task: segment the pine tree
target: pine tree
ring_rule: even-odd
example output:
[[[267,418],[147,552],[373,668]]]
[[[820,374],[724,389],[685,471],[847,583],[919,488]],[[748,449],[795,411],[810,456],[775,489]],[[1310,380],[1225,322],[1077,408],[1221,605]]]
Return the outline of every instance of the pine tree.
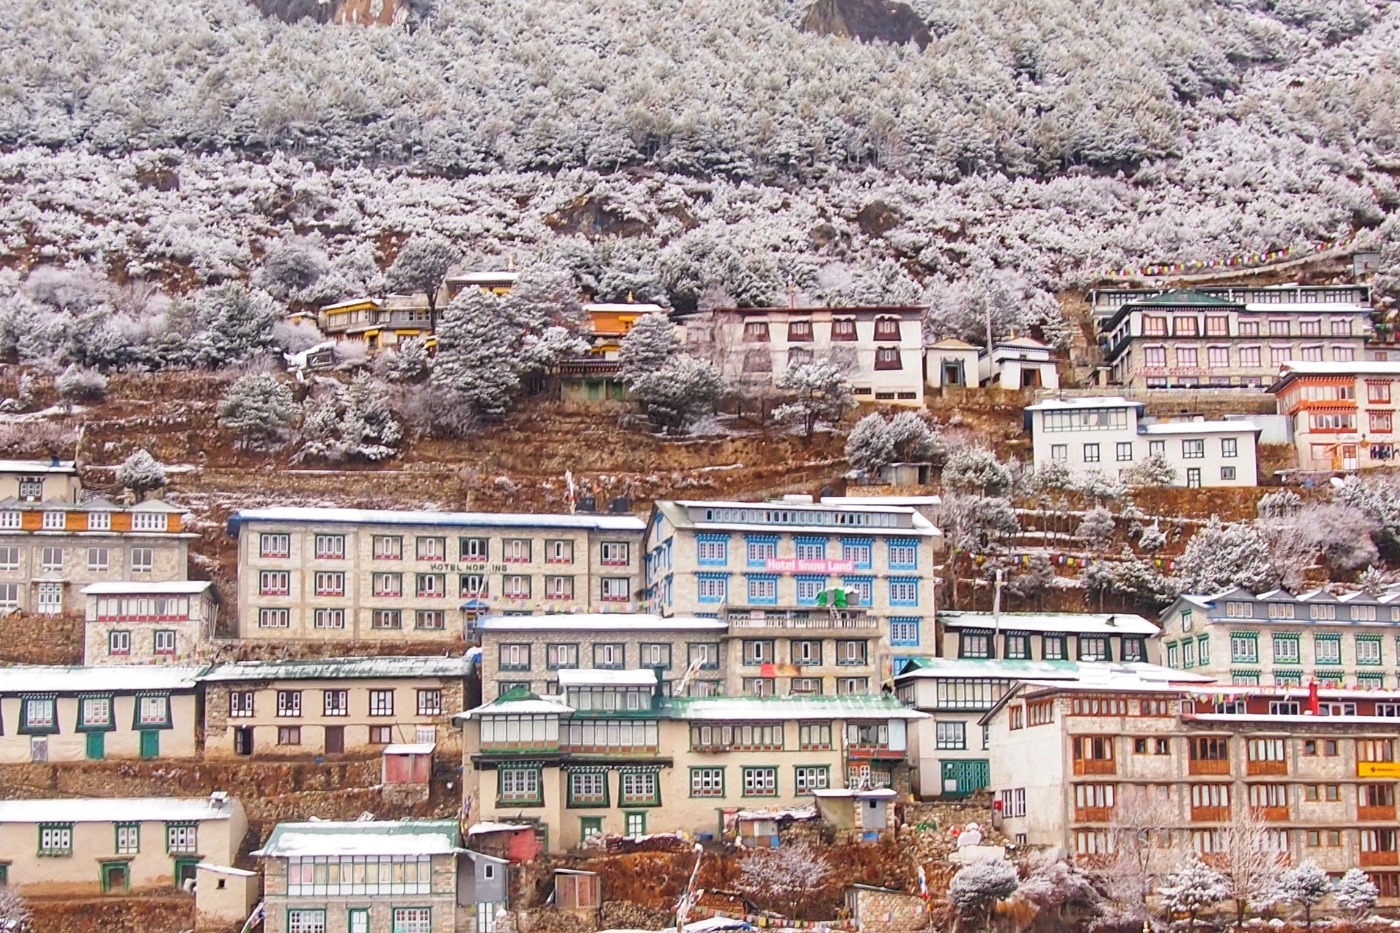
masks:
[[[386,283],[390,289],[407,292],[411,294],[424,293],[429,312],[429,332],[437,332],[439,293],[447,276],[460,260],[460,252],[448,240],[433,234],[413,236],[401,249],[386,274]]]
[[[268,374],[249,374],[238,379],[230,388],[219,406],[219,421],[221,426],[238,434],[239,447],[260,448],[272,446],[284,441],[296,416],[297,410],[291,389]]]
[[[409,338],[402,341],[386,355],[384,374],[390,381],[398,383],[419,383],[428,376],[430,368],[430,359],[425,340],[421,338]]]
[[[906,411],[897,414],[889,420],[889,431],[894,448],[895,462],[921,463],[930,461],[939,454],[939,437],[937,432],[921,414],[913,411]]]
[[[985,924],[987,918],[996,903],[1011,896],[1017,890],[1018,878],[1015,865],[1002,859],[987,858],[971,862],[956,873],[949,884],[948,891],[949,902],[960,919],[971,921],[974,930]]]
[[[1112,512],[1101,506],[1090,510],[1086,515],[1076,531],[1076,537],[1082,540],[1095,552],[1102,551],[1112,539],[1117,527]]]
[[[1157,890],[1169,915],[1184,914],[1188,917],[1188,930],[1194,930],[1197,916],[1204,910],[1210,909],[1229,897],[1229,883],[1223,875],[1206,865],[1192,852],[1186,856],[1167,877],[1163,886]]]
[[[792,401],[773,410],[773,418],[780,423],[791,421],[802,425],[804,437],[810,437],[819,421],[835,425],[850,410],[856,407],[852,386],[846,378],[844,371],[827,360],[822,359],[790,366],[775,384],[780,392],[792,397]]]
[[[664,314],[653,313],[641,316],[621,342],[618,355],[621,377],[630,389],[635,381],[658,371],[669,361],[680,355],[682,348],[682,341],[674,326]]]
[[[1134,466],[1122,471],[1121,476],[1123,482],[1131,486],[1168,487],[1177,483],[1178,475],[1176,470],[1163,454],[1153,454]]]
[[[707,360],[681,355],[670,360],[655,372],[638,378],[629,384],[629,391],[645,408],[652,423],[668,434],[685,434],[698,419],[713,412],[725,389],[723,378],[715,366]]]
[[[1309,860],[1283,873],[1279,881],[1277,896],[1272,899],[1278,902],[1293,903],[1303,907],[1305,919],[1305,927],[1311,928],[1311,918],[1313,909],[1323,901],[1332,890],[1332,885],[1325,871],[1313,861]]]
[[[896,453],[893,434],[887,421],[878,413],[872,413],[860,419],[849,433],[845,447],[845,456],[852,469],[874,477],[886,465],[893,462]]]
[[[344,425],[343,432],[348,456],[373,462],[393,457],[402,438],[402,429],[391,411],[386,387],[366,373],[361,373],[354,378],[344,392]]]
[[[1353,867],[1347,870],[1335,886],[1334,897],[1337,908],[1349,914],[1357,921],[1363,920],[1376,905],[1379,899],[1379,889],[1362,869]]]
[[[1239,586],[1254,592],[1265,592],[1277,584],[1279,576],[1272,563],[1267,543],[1251,525],[1243,522],[1226,524],[1213,515],[1209,522],[1195,533],[1188,542],[1178,564],[1174,583],[1180,593],[1208,594]]]
[[[1012,483],[1011,471],[996,459],[995,454],[986,448],[973,445],[965,445],[952,449],[944,465],[942,476],[944,486],[953,491],[993,496],[1003,495],[1010,490]]]
[[[148,493],[167,486],[167,478],[163,467],[146,449],[138,449],[127,458],[116,470],[115,477],[117,483],[134,494],[139,502]]]
[[[93,370],[81,369],[74,363],[62,372],[54,382],[60,399],[70,411],[75,404],[98,402],[106,395],[107,381],[102,374]]]
[[[199,290],[186,309],[185,326],[192,329],[185,345],[176,347],[177,358],[171,362],[214,369],[243,362],[272,346],[274,324],[282,319],[282,311],[272,297],[265,292],[235,282]]]
[[[434,391],[441,393],[440,403],[464,408],[477,418],[500,418],[508,411],[520,386],[519,332],[506,317],[502,300],[478,289],[466,289],[445,309],[438,336],[438,348],[429,383]]]

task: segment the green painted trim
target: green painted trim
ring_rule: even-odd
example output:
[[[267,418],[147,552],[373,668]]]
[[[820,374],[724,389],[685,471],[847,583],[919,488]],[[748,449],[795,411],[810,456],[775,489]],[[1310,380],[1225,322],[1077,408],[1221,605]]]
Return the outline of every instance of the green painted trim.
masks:
[[[689,796],[693,799],[723,799],[726,795],[727,768],[723,766],[689,766],[688,772],[690,792]],[[719,771],[720,789],[718,794],[695,794],[694,789],[694,776],[696,771]]]
[[[742,767],[741,772],[741,796],[747,798],[767,798],[780,796],[778,780],[779,776],[779,769],[775,766],[756,766],[754,767]],[[773,791],[769,793],[749,793],[744,789],[747,782],[746,777],[751,772],[770,772],[773,777]]]
[[[565,777],[566,789],[566,808],[574,809],[610,808],[611,796],[611,772],[606,770],[600,771],[591,770],[569,772]],[[575,778],[584,775],[592,775],[602,774],[603,782],[603,793],[601,801],[580,801],[575,799],[573,784]]]
[[[58,720],[58,701],[56,696],[44,696],[40,697],[26,697],[21,700],[21,716],[17,734],[24,735],[52,735],[59,734],[61,730]],[[51,725],[37,726],[30,724],[30,703],[46,702],[52,704],[53,713]]]
[[[140,850],[140,823],[130,822],[120,822],[115,824],[113,828],[114,834],[114,852],[119,855],[135,854],[139,854]],[[120,839],[121,829],[134,829],[136,834],[136,839],[134,848],[124,851],[121,846]]]
[[[173,728],[173,713],[170,693],[163,691],[150,692],[146,691],[135,695],[133,707],[133,718],[132,729],[139,731],[159,730]],[[163,698],[165,702],[165,716],[162,722],[143,722],[141,718],[141,710],[142,700],[149,698]]]

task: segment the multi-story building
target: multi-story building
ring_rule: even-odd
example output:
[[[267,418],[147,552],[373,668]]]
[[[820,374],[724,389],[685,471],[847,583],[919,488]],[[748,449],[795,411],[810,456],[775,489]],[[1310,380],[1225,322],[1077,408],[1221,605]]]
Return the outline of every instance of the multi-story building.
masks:
[[[1033,462],[1038,469],[1057,462],[1076,474],[1098,471],[1111,475],[1120,474],[1150,458],[1163,457],[1175,472],[1174,485],[1188,487],[1257,486],[1257,443],[1260,429],[1248,420],[1143,422],[1144,404],[1119,397],[1088,397],[1049,399],[1025,408],[1032,437]]]
[[[0,460],[0,502],[12,499],[26,503],[62,502],[77,503],[81,492],[81,485],[75,462],[61,460],[56,457],[46,461],[14,460]]]
[[[585,336],[590,346],[586,357],[560,361],[556,369],[562,401],[579,403],[620,402],[626,399],[626,387],[620,376],[619,353],[622,341],[639,319],[648,314],[665,314],[665,309],[656,304],[627,302],[623,303],[584,303],[583,310],[590,325]]]
[[[230,521],[230,533],[239,539],[238,609],[240,638],[263,640],[318,640],[407,639],[417,641],[464,641],[470,621],[489,612],[634,612],[638,606],[643,521],[630,515],[581,513],[564,515],[418,512],[282,507],[238,512]]]
[[[0,764],[119,759],[194,758],[198,753],[197,736],[199,728],[198,683],[199,667],[78,667],[16,666],[0,668]]]
[[[379,657],[230,663],[217,666],[203,674],[205,755],[210,758],[237,756],[276,757],[308,759],[328,755],[377,753],[394,744],[436,745],[438,757],[457,758],[460,735],[451,718],[465,706],[465,683],[470,665],[463,657]]]
[[[845,366],[858,401],[922,407],[924,396],[923,349],[924,307],[869,307],[804,308],[794,307],[721,309],[689,315],[680,319],[688,346],[714,359],[731,382],[771,390],[790,366],[825,357]]]
[[[645,614],[567,614],[530,616],[488,616],[475,623],[482,650],[481,679],[484,699],[493,699],[515,688],[542,694],[556,694],[564,671],[577,670],[623,671],[630,668],[661,671],[664,690],[669,694],[683,681],[687,695],[714,695],[724,693],[726,623],[712,618],[665,617]]]
[[[1400,894],[1400,832],[1396,828],[1396,717],[1400,712],[1400,692],[1320,690],[1316,698],[1288,688],[1167,687],[1117,675],[1074,682],[1026,681],[1013,688],[983,720],[988,724],[993,789],[1001,805],[1004,834],[1021,842],[1062,848],[1084,859],[1104,856],[1114,845],[1115,808],[1130,807],[1118,820],[1131,831],[1143,820],[1174,837],[1172,842],[1205,855],[1222,850],[1225,830],[1237,808],[1248,806],[1266,823],[1273,848],[1292,864],[1311,859],[1333,874],[1357,866],[1367,871],[1391,904]],[[1139,794],[1161,801],[1160,813],[1144,817]]]
[[[1302,470],[1353,471],[1395,465],[1397,458],[1397,442],[1400,418],[1400,362],[1357,361],[1353,362],[1315,362],[1291,361],[1285,364],[1267,391],[1276,396],[1279,413],[1288,417],[1296,453]]]
[[[194,878],[200,862],[226,866],[233,864],[248,830],[242,804],[222,792],[204,798],[17,799],[0,801],[0,883],[24,896],[83,897],[177,889]],[[227,916],[225,922],[237,922],[240,918]]]
[[[170,581],[166,582],[115,582],[91,584],[82,590],[86,603],[84,647],[84,663],[88,665],[157,663],[163,664],[196,662],[204,652],[214,631],[217,609],[213,584],[206,581]]]
[[[1270,384],[1283,363],[1290,360],[1348,362],[1363,359],[1366,339],[1371,332],[1369,290],[1363,286],[1280,287],[1198,289],[1162,291],[1105,290],[1091,296],[1111,382],[1134,390],[1213,387],[1262,388]]]
[[[728,623],[729,657],[727,678],[729,694],[862,694],[893,676],[894,655],[934,654],[932,572],[942,535],[915,507],[892,505],[826,505],[802,496],[776,502],[664,501],[655,503],[648,533],[646,561],[646,593],[649,609],[664,615],[712,616]]]
[[[1111,668],[1107,662],[1078,662],[1070,660],[963,658],[951,657],[917,658],[908,663],[895,680],[897,697],[907,706],[929,713],[932,718],[910,724],[910,757],[914,792],[923,798],[961,798],[985,788],[991,778],[986,729],[979,720],[1021,679],[1076,680],[1090,667]],[[1115,669],[1130,671],[1142,680],[1176,684],[1210,683],[1211,677],[1190,672],[1170,670],[1146,663],[1118,663]],[[1012,644],[1021,633],[1011,636]]]
[[[458,854],[461,849],[460,831],[456,820],[279,823],[261,848],[251,854],[262,861],[264,880],[265,933],[326,933],[333,930],[354,933],[449,933],[469,927],[458,924]],[[479,926],[480,930],[494,929],[494,924]]]
[[[185,530],[188,516],[183,509],[155,499],[126,508],[98,498],[78,504],[52,499],[40,503],[10,499],[0,502],[0,610],[53,615],[81,610],[80,590],[88,584],[113,581],[150,582],[185,580],[187,572],[189,542],[198,536]]]
[[[1296,595],[1281,589],[1255,595],[1241,588],[1210,595],[1182,594],[1162,614],[1161,653],[1167,667],[1209,674],[1222,682],[1245,685],[1301,686],[1313,681],[1326,686],[1354,686],[1379,689],[1400,684],[1395,672],[1400,668],[1400,595],[1392,593],[1377,597],[1360,592],[1337,596],[1320,589]]]
[[[431,328],[430,313],[423,296],[388,295],[378,298],[356,298],[324,306],[316,314],[316,324],[324,335],[330,338],[362,341],[371,352],[396,345],[408,339],[428,337]],[[439,316],[443,305],[438,306]]]
[[[661,831],[723,835],[727,817],[747,808],[810,805],[814,791],[842,787],[906,787],[907,724],[928,715],[902,706],[892,695],[704,698],[665,697],[653,671],[576,671],[564,672],[563,696],[542,698],[519,688],[461,716],[465,731],[464,804],[478,820],[532,821],[543,833],[550,852],[573,848],[598,832],[632,836]]]
[[[1010,660],[1015,661],[1052,661],[1160,663],[1160,651],[1155,640],[1159,630],[1156,624],[1139,615],[1128,613],[998,613],[943,611],[938,613],[943,649],[940,656],[949,658]]]

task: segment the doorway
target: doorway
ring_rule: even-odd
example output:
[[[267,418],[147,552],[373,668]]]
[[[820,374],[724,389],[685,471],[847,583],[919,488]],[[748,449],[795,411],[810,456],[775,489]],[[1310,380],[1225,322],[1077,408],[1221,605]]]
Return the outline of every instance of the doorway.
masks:
[[[253,727],[236,727],[234,731],[234,751],[237,756],[249,756],[253,754],[254,742],[253,743],[254,733]]]
[[[130,878],[129,861],[103,863],[101,867],[101,888],[103,894],[125,894],[130,892]]]
[[[157,758],[159,754],[159,731],[153,730],[141,730],[140,734],[140,758],[146,760]]]
[[[337,755],[343,754],[345,749],[344,726],[325,726],[325,753]]]

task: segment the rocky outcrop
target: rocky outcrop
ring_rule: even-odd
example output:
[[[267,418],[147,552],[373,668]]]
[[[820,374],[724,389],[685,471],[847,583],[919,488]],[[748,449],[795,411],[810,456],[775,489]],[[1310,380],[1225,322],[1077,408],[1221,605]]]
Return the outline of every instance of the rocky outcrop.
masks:
[[[809,9],[803,23],[803,31],[856,39],[863,41],[882,41],[897,44],[915,43],[922,49],[929,44],[931,37],[926,23],[907,5],[889,0],[816,0]]]

